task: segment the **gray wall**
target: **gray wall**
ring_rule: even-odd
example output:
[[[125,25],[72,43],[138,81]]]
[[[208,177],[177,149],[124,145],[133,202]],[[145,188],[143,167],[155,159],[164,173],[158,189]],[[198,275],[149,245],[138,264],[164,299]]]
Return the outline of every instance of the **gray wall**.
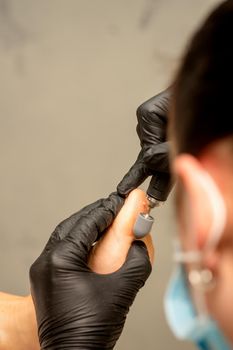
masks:
[[[84,205],[111,192],[136,157],[139,145],[135,130],[136,123],[135,110],[140,103],[165,87],[169,83],[187,39],[217,0],[88,0],[0,0],[0,105],[1,125],[0,132],[1,148],[0,214],[1,232],[0,259],[1,267],[1,289],[8,292],[24,294],[29,292],[28,268],[40,252],[56,224]],[[190,345],[178,343],[171,335],[165,322],[162,306],[163,293],[171,270],[171,239],[175,230],[171,200],[162,209],[158,209],[153,233],[157,257],[152,277],[140,294],[130,313],[124,332],[116,349],[193,349]]]

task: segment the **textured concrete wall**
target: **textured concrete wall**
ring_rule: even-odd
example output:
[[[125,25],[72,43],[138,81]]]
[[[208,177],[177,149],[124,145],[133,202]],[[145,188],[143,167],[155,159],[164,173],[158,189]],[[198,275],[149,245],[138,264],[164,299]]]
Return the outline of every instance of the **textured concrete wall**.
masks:
[[[39,0],[0,0],[0,112],[1,124],[0,131],[1,151],[0,212],[1,234],[0,254],[1,274],[0,288],[5,291],[24,294],[29,291],[28,268],[40,252],[56,224],[84,205],[111,192],[135,158],[139,149],[139,145],[135,130],[136,123],[135,110],[141,102],[167,86],[178,63],[181,52],[189,36],[212,7],[218,0]],[[117,349],[192,349],[191,345],[179,344],[171,335],[165,322],[162,306],[163,293],[171,270],[171,240],[175,230],[171,205],[169,201],[162,209],[157,210],[154,232],[157,259],[151,279],[140,293],[130,313],[127,324]]]

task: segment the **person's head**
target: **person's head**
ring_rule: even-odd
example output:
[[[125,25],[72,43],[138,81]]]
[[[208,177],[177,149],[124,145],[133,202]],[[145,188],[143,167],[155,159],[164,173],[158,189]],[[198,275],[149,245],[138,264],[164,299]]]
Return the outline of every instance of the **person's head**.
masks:
[[[205,294],[210,314],[218,321],[220,326],[233,344],[233,305],[232,301],[233,281],[233,86],[233,0],[223,2],[218,8],[213,11],[193,37],[186,51],[174,81],[170,120],[170,136],[173,147],[171,165],[178,182],[177,189],[176,209],[181,242],[184,250],[192,250],[196,248],[204,250],[209,240],[209,235],[213,222],[213,204],[206,188],[201,179],[208,173],[214,181],[226,205],[226,224],[220,239],[214,247],[207,249],[203,259],[203,267],[212,271],[216,281],[215,287]]]

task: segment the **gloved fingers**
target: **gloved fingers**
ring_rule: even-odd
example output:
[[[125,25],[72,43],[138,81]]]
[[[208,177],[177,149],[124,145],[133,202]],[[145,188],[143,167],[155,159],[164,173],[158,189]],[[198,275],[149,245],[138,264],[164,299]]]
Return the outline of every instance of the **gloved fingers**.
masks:
[[[168,116],[169,104],[170,106],[171,89],[166,89],[166,90],[151,98],[139,106],[137,110],[137,116],[138,122],[136,130],[140,140],[142,146],[149,146],[160,143],[165,141],[167,136],[166,133]]]
[[[148,250],[145,243],[141,240],[135,240],[132,244],[126,259],[124,266],[125,271],[131,275],[132,278],[134,275],[143,278],[145,283],[151,272],[152,268],[152,267],[149,256]]]
[[[119,271],[119,273],[123,274],[124,278],[122,278],[122,283],[125,283],[129,285],[129,280],[131,281],[134,291],[136,292],[144,285],[150,274],[152,270],[152,266],[150,260],[147,248],[144,242],[140,240],[135,240],[132,245],[127,256],[125,263]]]
[[[141,124],[142,119],[149,124],[153,124],[156,120],[160,119],[164,123],[166,123],[168,119],[168,113],[171,96],[172,92],[170,87],[165,90],[154,96],[148,100],[144,102],[138,107],[136,112],[139,124]]]
[[[169,160],[169,152],[170,144],[167,140],[167,142],[160,143],[155,145],[143,148],[139,155],[137,160],[128,172],[117,186],[117,192],[122,196],[127,196],[132,190],[136,188],[144,182],[147,177],[157,172],[164,172],[168,173],[170,171]]]
[[[148,146],[156,144],[158,144],[165,141],[166,139],[166,127],[160,120],[156,120],[153,124],[143,120],[139,126],[139,123],[136,129],[137,133],[139,137],[141,146]]]
[[[124,203],[124,199],[116,193],[112,193],[108,198],[102,200],[101,204],[89,211],[82,214],[70,232],[65,236],[64,241],[71,243],[73,248],[75,245],[76,251],[76,255],[79,260],[86,262],[90,250],[93,244],[96,240],[112,223],[114,219]]]
[[[169,173],[170,171],[169,156],[170,143],[168,141],[159,144],[148,147],[144,152],[144,162],[149,169],[151,169],[151,173],[153,174],[157,172],[164,172]]]
[[[79,211],[73,214],[68,218],[64,220],[58,225],[57,226],[51,235],[46,246],[46,249],[51,249],[51,248],[56,242],[60,241],[64,238],[65,238],[68,233],[72,230],[78,221],[82,216],[87,215],[95,208],[101,207],[103,200],[104,199],[100,199],[95,202],[86,206]]]
[[[136,161],[135,163],[126,174],[118,185],[117,187],[117,191],[120,195],[124,197],[128,195],[131,191],[141,185],[150,174],[149,170],[148,170],[147,166],[145,166],[144,162],[140,161]]]
[[[137,117],[138,123],[136,129],[138,135],[142,146],[147,146],[160,143],[165,141],[166,137],[167,122],[168,106],[168,102],[164,109],[164,98],[163,93],[153,97],[149,100],[145,102],[140,106],[138,107],[137,112]]]
[[[68,233],[72,230],[80,218],[84,216],[88,216],[93,209],[101,207],[106,200],[102,198],[86,206],[77,212],[72,215],[68,218],[64,220],[58,225],[57,226],[51,235],[46,245],[46,249],[51,249],[51,248],[56,242],[60,241],[65,238]],[[116,195],[116,191],[115,193],[110,194],[109,199],[111,199],[111,197]]]

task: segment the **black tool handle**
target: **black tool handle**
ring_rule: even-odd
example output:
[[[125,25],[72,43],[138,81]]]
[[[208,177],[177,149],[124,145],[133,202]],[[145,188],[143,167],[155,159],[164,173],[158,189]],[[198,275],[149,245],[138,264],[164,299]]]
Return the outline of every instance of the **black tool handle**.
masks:
[[[166,173],[158,172],[156,175],[152,176],[147,192],[148,196],[149,196],[157,200],[162,202],[166,201],[169,194],[172,188],[173,183],[172,183],[170,174]]]

